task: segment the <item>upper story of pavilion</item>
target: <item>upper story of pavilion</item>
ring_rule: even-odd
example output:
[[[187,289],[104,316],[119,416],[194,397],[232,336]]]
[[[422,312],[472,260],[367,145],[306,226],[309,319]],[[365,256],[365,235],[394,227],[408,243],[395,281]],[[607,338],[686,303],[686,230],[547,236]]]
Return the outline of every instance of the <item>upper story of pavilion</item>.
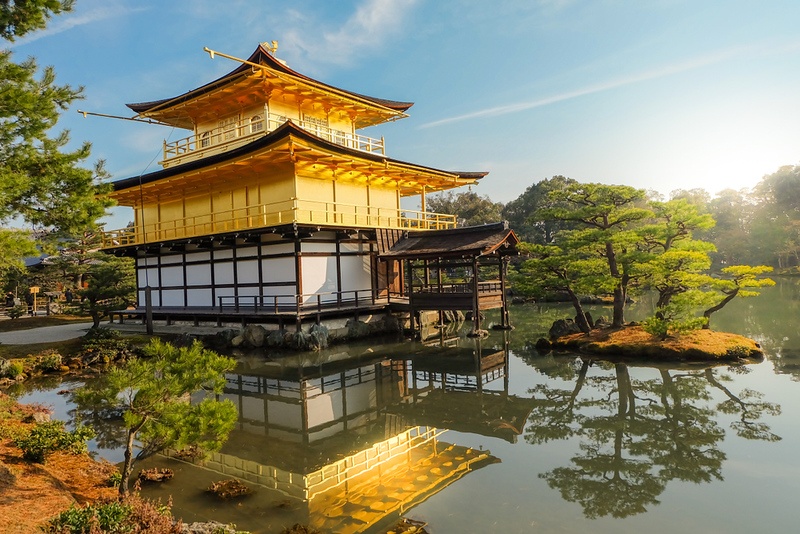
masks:
[[[192,132],[175,141],[163,141],[162,170],[114,182],[113,198],[121,205],[134,208],[134,226],[104,233],[104,249],[295,223],[362,228],[437,229],[455,227],[455,216],[425,212],[425,194],[471,184],[487,174],[483,172],[447,171],[388,158],[384,141],[359,134],[360,129],[404,118],[412,103],[380,99],[333,87],[296,72],[274,56],[275,48],[262,44],[245,60],[208,50],[212,57],[218,55],[238,62],[236,69],[209,83],[175,97],[128,105],[137,117]],[[421,196],[421,211],[401,209],[400,198],[416,195]]]

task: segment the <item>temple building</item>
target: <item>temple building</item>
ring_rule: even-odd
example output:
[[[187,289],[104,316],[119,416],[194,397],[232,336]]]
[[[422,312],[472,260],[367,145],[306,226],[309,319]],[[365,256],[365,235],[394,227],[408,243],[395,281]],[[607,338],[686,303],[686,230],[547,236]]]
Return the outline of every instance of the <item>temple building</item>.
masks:
[[[426,212],[426,194],[476,183],[488,173],[447,171],[387,157],[385,141],[361,135],[361,129],[404,118],[412,103],[376,98],[333,87],[295,71],[274,55],[276,46],[261,45],[245,60],[208,50],[212,58],[218,55],[238,63],[231,72],[207,84],[174,97],[128,105],[137,118],[189,131],[185,137],[164,143],[160,170],[114,182],[111,196],[119,205],[133,207],[134,223],[125,229],[103,232],[103,250],[136,259],[139,307],[133,313],[142,314],[148,296],[154,317],[169,320],[208,320],[302,325],[303,321],[361,311],[370,312],[411,305],[410,293],[459,293],[459,309],[477,310],[504,307],[504,258],[515,251],[517,237],[503,224],[457,229],[455,215]],[[421,299],[415,309],[451,310],[453,299],[445,295],[441,300]],[[402,208],[401,199],[419,196],[421,211]],[[479,272],[493,272],[493,285],[479,279]],[[459,242],[458,254],[448,245]],[[423,273],[415,278],[412,271],[421,268]],[[489,263],[496,269],[478,269]],[[461,273],[453,285],[453,272]]]

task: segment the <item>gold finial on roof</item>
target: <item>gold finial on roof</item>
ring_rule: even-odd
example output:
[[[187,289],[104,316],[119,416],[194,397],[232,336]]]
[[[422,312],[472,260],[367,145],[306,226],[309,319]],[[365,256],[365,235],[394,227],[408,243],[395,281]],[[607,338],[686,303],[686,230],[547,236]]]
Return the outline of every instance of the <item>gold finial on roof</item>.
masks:
[[[271,40],[271,45],[266,42],[262,42],[261,45],[266,49],[274,56],[278,48],[278,41],[276,40]]]

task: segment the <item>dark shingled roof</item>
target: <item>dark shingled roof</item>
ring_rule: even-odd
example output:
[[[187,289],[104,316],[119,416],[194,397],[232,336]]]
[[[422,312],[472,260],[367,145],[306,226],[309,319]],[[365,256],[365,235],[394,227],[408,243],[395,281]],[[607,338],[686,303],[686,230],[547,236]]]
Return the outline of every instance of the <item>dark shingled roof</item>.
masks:
[[[476,256],[481,256],[491,254],[497,251],[502,254],[514,254],[519,240],[513,231],[509,228],[507,220],[498,223],[444,230],[418,231],[410,231],[405,235],[388,251],[382,254],[381,257],[399,259]]]
[[[381,99],[364,95],[335,87],[313,79],[293,70],[273,56],[260,44],[247,60],[251,63],[262,64],[272,69],[309,82],[336,92],[343,93],[359,100],[365,101],[400,112],[404,112],[411,107],[414,103]],[[132,110],[138,114],[146,112],[163,105],[167,103],[176,104],[186,101],[211,91],[225,84],[231,78],[241,73],[250,71],[253,67],[244,63],[231,72],[205,85],[178,96],[160,100],[148,102],[125,104]]]

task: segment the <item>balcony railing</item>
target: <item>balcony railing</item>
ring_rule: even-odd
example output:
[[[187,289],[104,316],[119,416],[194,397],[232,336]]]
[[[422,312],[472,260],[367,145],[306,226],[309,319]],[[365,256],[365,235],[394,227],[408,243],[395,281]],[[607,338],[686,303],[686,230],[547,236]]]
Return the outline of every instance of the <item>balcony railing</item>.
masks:
[[[246,119],[234,122],[219,128],[186,137],[169,143],[164,140],[162,165],[167,166],[187,160],[198,159],[210,154],[229,150],[273,131],[286,122],[288,117],[270,113],[256,120]],[[369,153],[379,153],[385,156],[385,147],[384,138],[376,139],[361,135],[334,129],[309,121],[291,119],[296,125],[318,137],[345,147]]]
[[[285,201],[239,208],[167,221],[141,225],[103,232],[103,248],[110,248],[210,235],[296,223],[341,227],[406,229],[425,230],[455,228],[456,219],[455,215],[319,201],[304,200],[293,198]]]

